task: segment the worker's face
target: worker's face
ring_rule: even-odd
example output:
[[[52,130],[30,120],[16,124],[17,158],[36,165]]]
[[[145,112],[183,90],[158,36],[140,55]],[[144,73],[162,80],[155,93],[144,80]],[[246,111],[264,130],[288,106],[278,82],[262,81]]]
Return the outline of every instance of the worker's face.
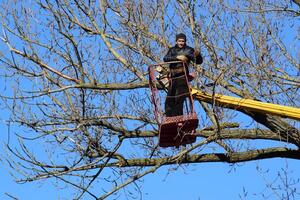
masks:
[[[185,41],[183,38],[179,38],[176,42],[176,43],[179,48],[183,48],[184,47],[186,42]]]

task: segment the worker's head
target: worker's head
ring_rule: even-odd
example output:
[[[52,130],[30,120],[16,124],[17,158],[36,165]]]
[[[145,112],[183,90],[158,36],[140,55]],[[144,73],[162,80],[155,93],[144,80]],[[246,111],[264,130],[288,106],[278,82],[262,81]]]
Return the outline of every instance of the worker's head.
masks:
[[[179,48],[183,48],[186,44],[186,35],[184,33],[180,33],[176,35],[176,43]]]

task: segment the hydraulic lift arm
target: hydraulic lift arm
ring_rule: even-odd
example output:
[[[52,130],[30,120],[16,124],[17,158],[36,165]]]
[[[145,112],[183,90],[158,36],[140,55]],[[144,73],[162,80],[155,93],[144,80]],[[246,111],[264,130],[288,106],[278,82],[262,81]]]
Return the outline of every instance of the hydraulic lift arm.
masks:
[[[298,120],[300,121],[300,108],[297,108],[275,104],[262,102],[254,100],[233,97],[219,94],[212,95],[201,91],[194,88],[192,88],[192,94],[196,100],[212,103],[214,101],[216,105],[224,106],[226,107],[235,109],[240,108],[245,109],[251,111],[270,114],[272,115],[276,115],[285,118],[289,118],[293,119]]]

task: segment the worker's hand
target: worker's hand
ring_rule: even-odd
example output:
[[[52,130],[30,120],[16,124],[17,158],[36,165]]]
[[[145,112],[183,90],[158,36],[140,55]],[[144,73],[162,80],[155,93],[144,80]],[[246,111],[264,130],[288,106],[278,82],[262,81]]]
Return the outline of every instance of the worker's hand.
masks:
[[[178,55],[176,58],[181,61],[185,62],[189,59],[184,55]]]
[[[195,50],[194,53],[194,54],[195,57],[199,56],[200,52],[199,50]]]

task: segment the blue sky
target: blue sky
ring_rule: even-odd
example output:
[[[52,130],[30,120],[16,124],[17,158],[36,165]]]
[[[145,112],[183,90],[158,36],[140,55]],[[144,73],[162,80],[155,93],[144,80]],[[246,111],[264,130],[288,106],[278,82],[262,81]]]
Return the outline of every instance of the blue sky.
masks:
[[[273,191],[265,186],[276,179],[278,173],[285,169],[289,172],[289,179],[297,180],[300,175],[299,166],[299,161],[282,159],[268,159],[270,160],[255,161],[233,165],[222,163],[212,163],[196,164],[187,169],[180,167],[175,171],[171,169],[175,166],[166,166],[159,169],[156,173],[147,175],[141,184],[141,190],[143,195],[142,199],[149,200],[155,199],[159,200],[167,199],[182,200],[182,199],[207,200],[232,199],[230,200],[240,199],[239,195],[243,196],[245,190],[248,193],[245,199],[249,200],[256,199],[263,199],[261,194],[270,195],[270,199],[278,199]],[[53,178],[51,183],[42,181],[38,182],[23,184],[17,184],[12,181],[12,177],[8,173],[8,169],[1,161],[0,170],[1,179],[0,184],[0,199],[12,199],[3,193],[8,193],[20,199],[40,200],[41,199],[71,199],[72,196],[65,191],[61,191],[54,187],[55,181]],[[275,181],[274,186],[283,185],[282,181]],[[5,127],[1,126],[1,133],[6,132]],[[294,188],[300,188],[299,182]],[[113,199],[117,196],[112,195],[109,199]],[[117,199],[125,199],[123,196]],[[261,168],[260,173],[257,168]],[[167,173],[170,169],[172,173]],[[84,198],[88,200],[93,198]]]
[[[288,170],[288,180],[293,180],[297,181],[300,177],[300,162],[296,160],[288,160],[287,159],[272,159],[243,163],[232,165],[225,163],[210,163],[194,164],[187,168],[184,166],[165,166],[161,168],[155,173],[147,175],[139,184],[141,185],[142,199],[150,200],[155,199],[170,199],[179,200],[183,199],[208,200],[213,200],[228,199],[232,200],[245,199],[250,200],[255,199],[263,199],[261,193],[268,195],[270,200],[277,199],[276,192],[267,187],[267,185],[274,182],[274,186],[283,186],[284,182],[280,181],[277,177],[283,174],[283,170]],[[9,174],[11,170],[4,158],[6,153],[4,146],[8,139],[8,129],[6,120],[9,116],[6,110],[2,109],[2,104],[0,114],[0,131],[1,135],[0,140],[1,149],[0,158],[0,199],[13,199],[4,194],[7,193],[22,200],[59,199],[69,199],[73,196],[71,190],[61,190],[55,187],[57,183],[55,179],[51,179],[51,181],[40,181],[23,184],[16,184],[13,179]],[[237,116],[238,120],[245,126],[250,123],[248,118],[241,114]],[[15,142],[13,139],[13,133],[21,131],[20,127],[12,125],[10,131],[12,135],[11,142]],[[262,145],[269,145],[265,141],[257,142],[252,140],[253,144]],[[0,81],[1,93],[4,86],[4,80],[0,76]],[[107,199],[114,199],[118,196],[113,195]],[[132,185],[128,188],[134,192],[134,188]],[[300,184],[298,183],[293,187],[300,188]],[[126,199],[123,194],[120,199]],[[86,199],[93,199],[86,196]],[[295,24],[299,24],[299,19]],[[248,194],[244,197],[245,192]]]
[[[274,186],[279,186],[283,187],[284,183],[276,178],[279,172],[283,174],[283,169],[288,172],[288,179],[297,181],[300,176],[300,163],[296,160],[290,160],[277,158],[236,164],[233,165],[225,163],[210,163],[194,164],[188,167],[184,166],[165,166],[157,170],[156,173],[149,174],[140,182],[142,194],[142,199],[148,200],[157,199],[172,199],[176,200],[187,199],[203,200],[236,199],[240,199],[240,194],[242,197],[246,190],[247,195],[244,199],[250,200],[255,199],[263,199],[261,194],[270,195],[270,199],[276,199],[276,193],[266,186],[270,183],[274,183]],[[55,178],[50,181],[40,181],[24,184],[16,184],[9,174],[10,169],[8,168],[7,163],[0,162],[0,199],[12,199],[4,194],[7,193],[19,199],[31,200],[48,199],[71,199],[72,195],[72,191],[68,194],[67,190],[60,190],[55,187],[56,182]],[[7,142],[8,130],[2,120],[0,125],[1,135],[0,141],[3,148],[3,142]],[[10,132],[18,131],[19,128],[12,126]],[[119,196],[113,195],[107,199],[114,199]],[[293,187],[300,188],[300,184],[298,183]],[[4,151],[2,147],[1,158],[3,158]],[[132,184],[128,189],[134,191]],[[117,199],[126,199],[124,195]],[[84,199],[93,199],[86,196]]]

